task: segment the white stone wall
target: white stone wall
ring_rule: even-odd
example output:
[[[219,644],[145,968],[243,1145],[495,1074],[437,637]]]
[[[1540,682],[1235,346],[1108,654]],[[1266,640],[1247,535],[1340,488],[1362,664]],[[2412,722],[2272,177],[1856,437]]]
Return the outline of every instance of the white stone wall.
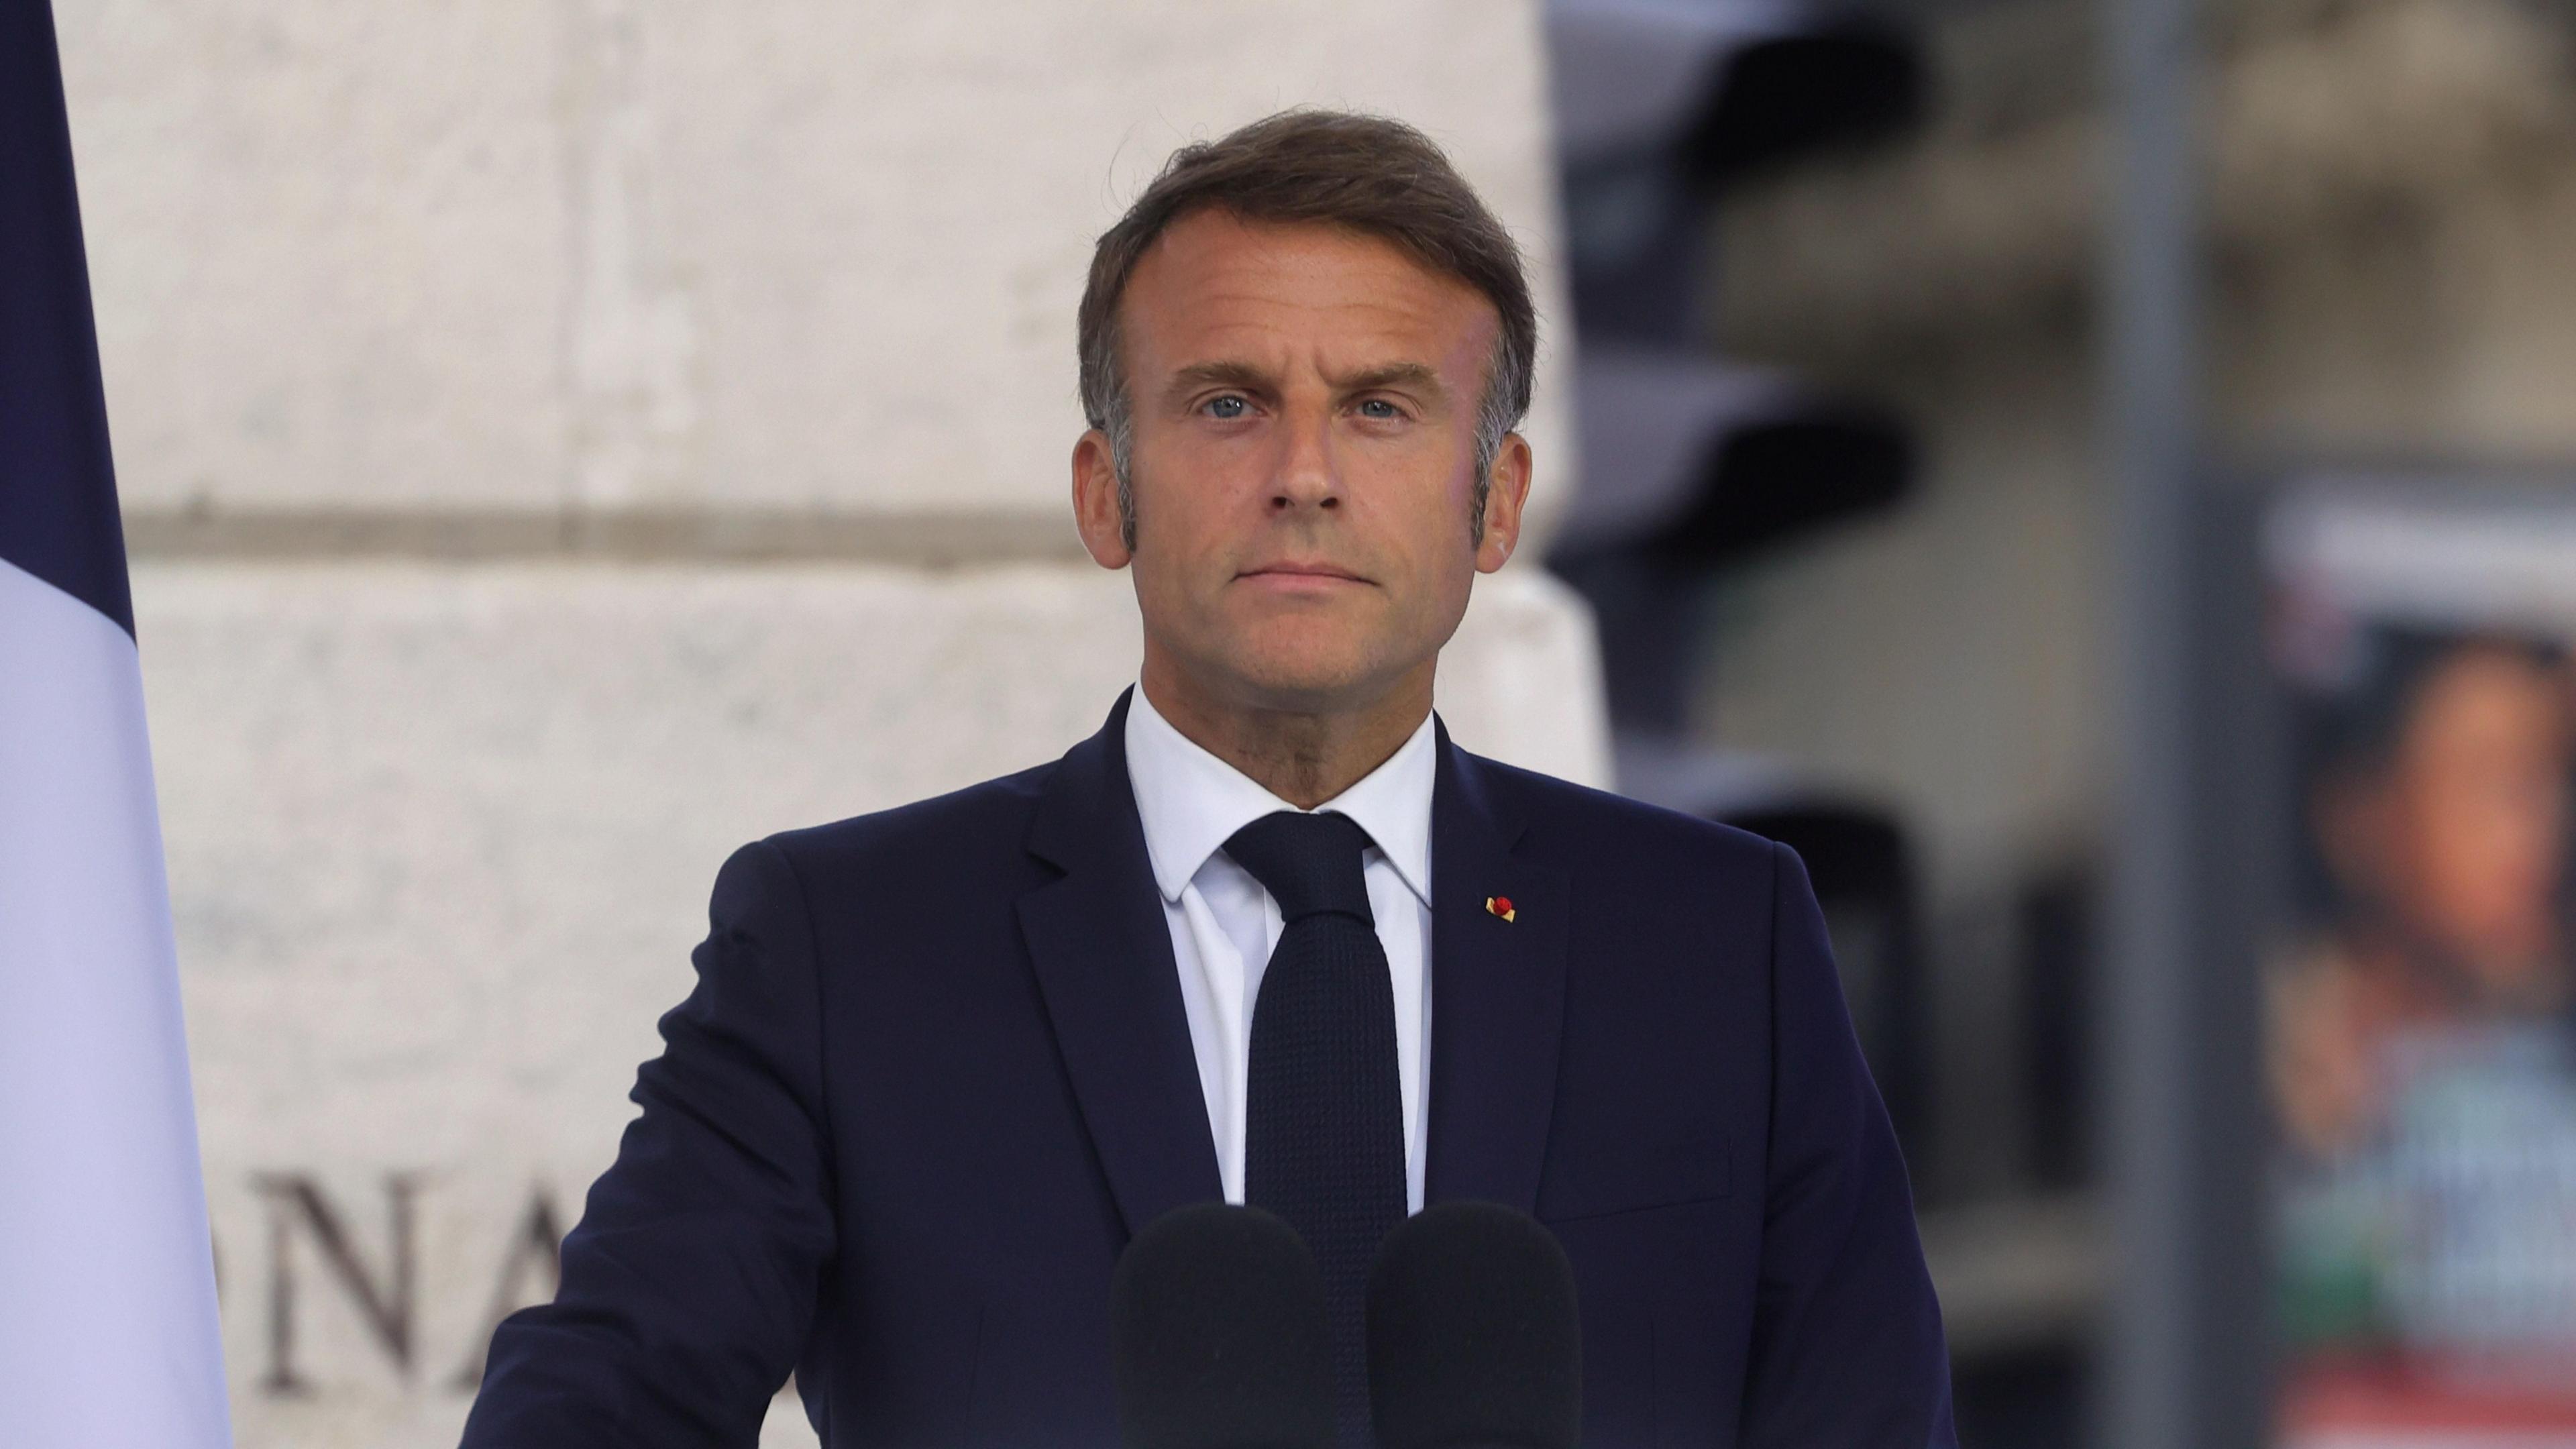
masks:
[[[530,510],[641,505],[956,514],[1058,524],[1074,433],[1073,319],[1092,243],[1172,149],[1291,104],[1349,105],[1403,116],[1439,139],[1533,255],[1548,318],[1563,316],[1535,5],[1484,0],[1210,0],[1102,4],[1039,0],[900,5],[800,0],[81,0],[58,7],[123,492],[133,510]],[[1546,480],[1566,477],[1559,368],[1547,369],[1530,430]]]
[[[1535,8],[1522,0],[1210,0],[1206,3],[875,5],[822,0],[67,0],[57,5],[161,790],[240,1443],[289,1449],[453,1444],[493,1314],[551,1290],[551,1244],[612,1152],[657,1016],[685,993],[714,868],[742,840],[908,800],[1050,758],[1094,728],[1137,662],[1128,584],[1080,558],[1063,499],[1075,435],[1072,317],[1091,243],[1172,147],[1293,103],[1351,104],[1405,116],[1440,138],[1531,250],[1552,338],[1561,305]],[[1598,784],[1608,773],[1590,622],[1569,595],[1525,563],[1481,584],[1441,675],[1441,711],[1469,747]],[[1548,347],[1533,419],[1543,527],[1570,484],[1562,340]],[[791,1409],[771,1415],[773,1443],[811,1442]]]

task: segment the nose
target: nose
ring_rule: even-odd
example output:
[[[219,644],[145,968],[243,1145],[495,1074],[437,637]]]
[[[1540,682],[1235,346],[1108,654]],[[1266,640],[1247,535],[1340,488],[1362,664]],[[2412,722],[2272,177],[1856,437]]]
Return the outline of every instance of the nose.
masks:
[[[1329,417],[1318,417],[1283,430],[1283,449],[1273,481],[1268,505],[1274,514],[1290,514],[1306,510],[1325,511],[1337,510],[1342,504],[1343,487],[1333,445]]]

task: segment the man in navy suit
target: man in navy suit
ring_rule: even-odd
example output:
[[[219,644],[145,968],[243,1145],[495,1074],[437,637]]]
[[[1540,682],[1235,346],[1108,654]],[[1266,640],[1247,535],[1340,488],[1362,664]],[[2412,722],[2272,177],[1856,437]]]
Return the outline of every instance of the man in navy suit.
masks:
[[[1491,1200],[1535,1215],[1563,1242],[1579,1283],[1588,1445],[1947,1446],[1947,1356],[1896,1146],[1850,1030],[1816,903],[1796,856],[1759,838],[1481,759],[1455,746],[1431,713],[1434,669],[1478,574],[1502,567],[1518,541],[1531,452],[1513,428],[1527,404],[1537,328],[1514,244],[1428,139],[1379,118],[1294,111],[1180,152],[1099,246],[1080,317],[1082,389],[1091,424],[1072,457],[1075,517],[1095,560],[1132,571],[1146,638],[1138,687],[1060,761],[944,797],[746,845],[718,874],[694,993],[662,1021],[666,1050],[638,1073],[640,1113],[564,1245],[559,1296],[498,1329],[467,1446],[747,1445],[791,1370],[829,1446],[1114,1444],[1105,1300],[1122,1246],[1169,1209],[1223,1197],[1280,1212],[1315,1248],[1335,1317],[1345,1445],[1366,1442],[1365,1397],[1353,1398],[1357,1287],[1377,1236],[1428,1201]]]

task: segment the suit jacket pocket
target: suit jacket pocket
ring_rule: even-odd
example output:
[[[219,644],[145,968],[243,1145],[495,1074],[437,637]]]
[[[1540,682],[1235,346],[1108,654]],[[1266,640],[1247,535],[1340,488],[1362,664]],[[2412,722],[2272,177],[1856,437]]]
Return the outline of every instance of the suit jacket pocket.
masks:
[[[1544,1221],[1559,1222],[1725,1197],[1731,1189],[1727,1141],[1721,1134],[1705,1133],[1678,1139],[1611,1140],[1551,1151],[1537,1197],[1536,1216]]]

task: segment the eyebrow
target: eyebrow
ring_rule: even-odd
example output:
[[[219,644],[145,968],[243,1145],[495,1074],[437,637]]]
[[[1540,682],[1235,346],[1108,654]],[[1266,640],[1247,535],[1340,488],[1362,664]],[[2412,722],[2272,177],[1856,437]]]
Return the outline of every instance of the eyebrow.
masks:
[[[1173,398],[1206,386],[1229,386],[1255,392],[1273,391],[1275,384],[1267,370],[1245,361],[1219,360],[1188,364],[1175,372],[1166,393]],[[1445,397],[1445,390],[1435,369],[1421,362],[1395,362],[1326,378],[1338,392],[1353,393],[1402,386]]]
[[[1339,390],[1346,392],[1361,392],[1393,387],[1404,387],[1425,391],[1437,396],[1445,393],[1437,373],[1430,365],[1417,362],[1398,362],[1365,369],[1330,379]]]
[[[1176,371],[1166,391],[1167,397],[1176,398],[1206,386],[1228,386],[1251,392],[1262,392],[1270,389],[1271,383],[1267,373],[1252,364],[1240,361],[1222,360],[1188,364]]]

